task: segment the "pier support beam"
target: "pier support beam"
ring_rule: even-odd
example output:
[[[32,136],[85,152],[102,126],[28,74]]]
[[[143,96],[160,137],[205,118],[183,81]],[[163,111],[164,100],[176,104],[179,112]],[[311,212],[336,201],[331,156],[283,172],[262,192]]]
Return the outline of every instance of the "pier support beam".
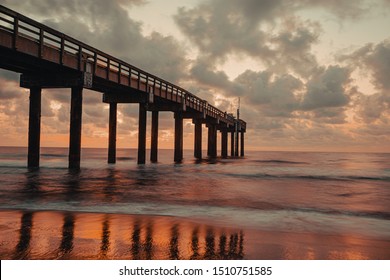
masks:
[[[228,134],[227,129],[222,129],[221,132],[221,154],[222,158],[227,158],[228,154]]]
[[[235,134],[234,131],[231,131],[231,157],[234,157],[235,153],[234,150],[235,152],[235,140],[234,142],[235,138]]]
[[[194,157],[197,159],[202,159],[202,122],[199,120],[195,119],[194,122],[195,126],[195,130],[194,149]]]
[[[109,103],[109,137],[108,158],[108,163],[116,163],[116,146],[117,126],[117,103]]]
[[[29,119],[28,142],[28,168],[35,168],[39,167],[40,155],[40,137],[41,115],[41,87],[35,87],[30,89],[30,96],[29,115]]]
[[[178,163],[182,162],[183,156],[183,117],[182,112],[176,112],[174,113],[175,123],[175,132],[174,151],[174,160],[177,164]]]
[[[146,106],[144,103],[140,103],[139,106],[139,122],[138,143],[138,159],[137,163],[140,164],[145,164],[146,154],[146,135],[147,117],[147,113]]]
[[[152,163],[156,163],[158,160],[158,134],[159,116],[159,112],[157,111],[152,111],[152,118],[151,137],[151,147],[150,160]]]
[[[216,125],[212,124],[209,124],[208,127],[208,156],[211,158],[216,158],[217,154],[217,132]]]
[[[69,157],[69,168],[74,169],[80,169],[81,140],[82,122],[82,97],[83,87],[71,87],[71,98],[70,121],[70,134]]]
[[[244,157],[244,133],[242,130],[241,135],[241,147],[240,156],[243,157]]]
[[[236,123],[235,139],[235,154],[234,152],[235,157],[238,157],[239,155],[239,133],[237,128],[237,124]]]

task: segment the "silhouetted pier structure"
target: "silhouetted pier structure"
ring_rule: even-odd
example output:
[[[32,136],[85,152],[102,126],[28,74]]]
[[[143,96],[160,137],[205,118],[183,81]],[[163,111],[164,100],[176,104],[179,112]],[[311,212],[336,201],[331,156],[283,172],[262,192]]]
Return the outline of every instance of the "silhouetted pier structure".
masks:
[[[43,88],[71,88],[70,132],[69,149],[69,168],[80,168],[83,88],[103,93],[103,102],[109,104],[109,124],[108,163],[116,163],[117,103],[135,103],[139,105],[138,158],[138,164],[146,163],[146,145],[147,111],[152,112],[151,144],[150,162],[158,162],[158,136],[159,112],[165,111],[174,112],[174,161],[180,163],[183,158],[183,119],[192,119],[194,126],[194,156],[198,159],[202,159],[202,125],[206,125],[208,133],[207,155],[211,158],[217,157],[217,131],[221,132],[221,156],[225,159],[228,155],[228,133],[231,133],[231,156],[244,156],[244,134],[246,130],[246,123],[242,120],[222,111],[184,89],[144,71],[82,42],[0,5],[0,68],[20,73],[20,86],[30,89],[28,152],[28,167],[39,167],[40,151],[41,93]]]

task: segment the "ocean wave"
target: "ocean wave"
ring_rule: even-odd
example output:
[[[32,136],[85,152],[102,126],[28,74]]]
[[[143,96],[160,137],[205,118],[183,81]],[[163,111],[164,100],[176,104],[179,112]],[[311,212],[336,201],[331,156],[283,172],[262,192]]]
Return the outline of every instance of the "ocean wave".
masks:
[[[252,162],[263,163],[280,164],[308,164],[310,163],[304,162],[293,161],[281,160],[252,160]]]
[[[45,153],[41,154],[41,157],[52,158],[65,158],[69,155],[63,154],[56,154]]]
[[[261,215],[266,215],[269,219],[275,214],[279,214],[283,213],[284,216],[293,216],[300,213],[304,214],[323,215],[337,219],[337,217],[356,217],[383,220],[390,220],[390,212],[376,211],[355,211],[334,209],[318,208],[292,207],[286,207],[264,203],[253,205],[244,206],[230,205],[204,205],[180,204],[149,202],[142,202],[142,201],[126,203],[118,203],[112,204],[108,203],[90,204],[81,203],[76,201],[62,202],[57,202],[35,203],[25,201],[23,202],[14,202],[7,205],[0,206],[1,210],[8,210],[12,209],[17,210],[46,211],[63,211],[105,213],[135,214],[144,215],[169,216],[187,217],[192,218],[193,216],[213,219],[215,218],[232,217],[234,216],[250,218],[252,216]]]
[[[233,177],[249,178],[270,179],[292,179],[315,180],[321,180],[330,181],[328,180],[337,181],[356,181],[360,180],[377,181],[390,181],[390,176],[380,176],[376,177],[372,176],[343,176],[321,175],[313,175],[299,174],[295,175],[289,174],[280,174],[258,173],[249,174],[235,173],[231,173],[225,175]]]
[[[301,212],[316,213],[338,216],[348,216],[359,217],[374,218],[379,219],[390,220],[390,212],[372,211],[353,211],[341,210],[329,209],[307,208],[286,208],[286,210]]]

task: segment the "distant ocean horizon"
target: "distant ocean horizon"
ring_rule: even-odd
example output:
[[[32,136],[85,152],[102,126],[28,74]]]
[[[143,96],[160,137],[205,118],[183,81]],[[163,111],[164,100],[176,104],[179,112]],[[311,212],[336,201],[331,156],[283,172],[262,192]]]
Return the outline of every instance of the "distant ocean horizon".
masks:
[[[285,152],[298,153],[302,152],[323,153],[348,153],[379,154],[390,154],[390,151],[376,150],[367,150],[363,151],[358,148],[351,150],[346,151],[341,149],[340,150],[334,149],[308,148],[292,149],[272,148],[259,148],[255,149],[250,147],[245,147],[245,153],[250,152]],[[15,148],[26,149],[26,158],[28,146],[10,145],[0,145],[0,148]],[[41,146],[41,149],[64,149],[68,150],[70,148],[66,146]],[[105,150],[108,154],[108,147],[97,147],[85,146],[80,149],[82,150],[95,149]],[[117,147],[117,150],[133,150],[137,151],[137,147]],[[187,155],[191,155],[189,159],[192,159],[193,148],[185,148],[182,150],[187,151]],[[174,152],[173,148],[163,148],[159,147],[158,150],[168,150]],[[203,157],[206,159],[207,150],[205,148],[201,151],[203,152]],[[146,148],[147,153],[150,152],[150,148]],[[220,156],[221,151],[218,149],[217,151]],[[229,156],[230,154],[230,150],[228,150]]]
[[[41,169],[31,170],[26,169],[27,151],[25,147],[0,147],[0,258],[5,259],[390,259],[390,153],[298,152],[247,151],[244,158],[194,160],[192,150],[185,150],[183,164],[173,163],[173,150],[163,149],[159,150],[159,164],[136,165],[136,149],[118,149],[116,165],[107,164],[107,148],[84,148],[82,152],[81,170],[76,172],[67,169],[67,148],[41,148]]]

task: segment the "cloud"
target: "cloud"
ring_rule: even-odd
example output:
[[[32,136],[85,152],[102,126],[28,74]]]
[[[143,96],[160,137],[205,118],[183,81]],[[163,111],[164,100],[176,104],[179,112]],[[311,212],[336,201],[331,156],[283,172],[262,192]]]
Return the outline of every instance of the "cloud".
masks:
[[[280,1],[235,1],[228,0],[223,1],[217,0],[215,1],[207,1],[191,9],[180,8],[174,18],[179,28],[190,40],[194,44],[199,48],[201,53],[206,52],[212,58],[221,59],[225,55],[233,51],[240,51],[247,54],[255,56],[262,54],[271,56],[272,52],[265,44],[265,33],[259,29],[259,24],[262,17],[270,17],[276,11]]]
[[[333,0],[329,1],[319,0],[282,0],[246,0],[242,1],[228,0],[209,0],[189,9],[183,7],[179,8],[174,18],[179,28],[202,53],[206,52],[211,58],[222,59],[228,53],[237,51],[255,57],[259,57],[265,60],[277,53],[268,43],[268,38],[272,36],[280,22],[292,17],[298,12],[303,10],[318,9],[325,10],[340,19],[351,19],[366,15],[372,6],[364,0],[351,1],[347,0]],[[291,41],[289,34],[285,33],[278,37],[291,45],[296,44],[298,48],[303,46],[304,40],[308,34],[312,41],[317,37],[302,29],[296,31],[295,38]],[[305,22],[306,26],[314,23]]]
[[[282,24],[282,29],[268,39],[272,46],[274,51],[274,55],[272,59],[268,59],[269,68],[279,73],[283,73],[291,71],[306,79],[319,67],[315,56],[312,52],[312,46],[318,42],[322,30],[319,24],[307,20],[303,21],[296,17],[288,17]]]
[[[388,91],[390,95],[390,81],[389,77],[390,69],[390,40],[386,40],[378,44],[374,47],[364,56],[362,58],[365,66],[372,70],[374,80],[373,81],[374,85],[380,90]]]
[[[286,117],[288,116],[299,107],[299,100],[294,93],[303,88],[303,83],[298,79],[291,75],[287,74],[280,76],[273,75],[272,73],[267,71],[257,72],[248,70],[235,79],[235,82],[246,88],[246,94],[243,100],[248,106],[256,106],[269,116],[281,116]]]
[[[14,99],[18,98],[22,94],[24,94],[24,90],[20,88],[19,89],[19,84],[11,79],[11,80],[5,79],[8,77],[4,77],[6,78],[0,76],[0,86],[1,84],[0,91],[0,99],[3,102],[10,99]]]
[[[345,86],[349,83],[350,79],[350,70],[339,66],[330,66],[325,69],[321,70],[309,80],[306,86],[307,88],[307,92],[303,98],[302,107],[303,110],[311,110],[319,108],[336,107],[341,107],[347,105],[349,101],[349,97],[345,90]]]
[[[386,114],[390,108],[390,81],[389,77],[390,69],[390,40],[387,39],[377,44],[370,43],[349,54],[345,54],[338,57],[341,62],[347,63],[348,67],[361,70],[367,77],[371,79],[371,83],[375,88],[376,92],[370,93],[359,92],[354,103],[356,108],[357,118],[365,123],[370,124],[383,121],[383,118],[389,118]]]
[[[339,55],[338,58],[341,61],[345,61],[350,65],[355,68],[360,68],[365,71],[370,70],[372,77],[372,82],[378,90],[385,91],[390,91],[390,80],[388,77],[388,73],[390,73],[390,39],[387,39],[377,44],[370,43],[358,49],[350,54]]]
[[[217,71],[206,59],[201,57],[195,62],[190,70],[191,78],[195,80],[202,85],[211,87],[216,88],[221,90],[225,96],[239,96],[243,94],[245,89],[240,85],[230,81],[228,75],[223,71]]]
[[[356,105],[359,121],[360,120],[368,124],[371,124],[382,118],[387,111],[387,114],[390,110],[389,102],[386,99],[384,95],[380,93],[377,93],[372,95],[367,96],[363,94],[360,94],[357,103],[356,101]]]
[[[370,1],[360,0],[351,1],[345,0],[301,0],[297,2],[296,7],[300,9],[307,8],[307,7],[324,9],[333,15],[341,19],[357,19],[361,17],[366,15],[372,7]]]

